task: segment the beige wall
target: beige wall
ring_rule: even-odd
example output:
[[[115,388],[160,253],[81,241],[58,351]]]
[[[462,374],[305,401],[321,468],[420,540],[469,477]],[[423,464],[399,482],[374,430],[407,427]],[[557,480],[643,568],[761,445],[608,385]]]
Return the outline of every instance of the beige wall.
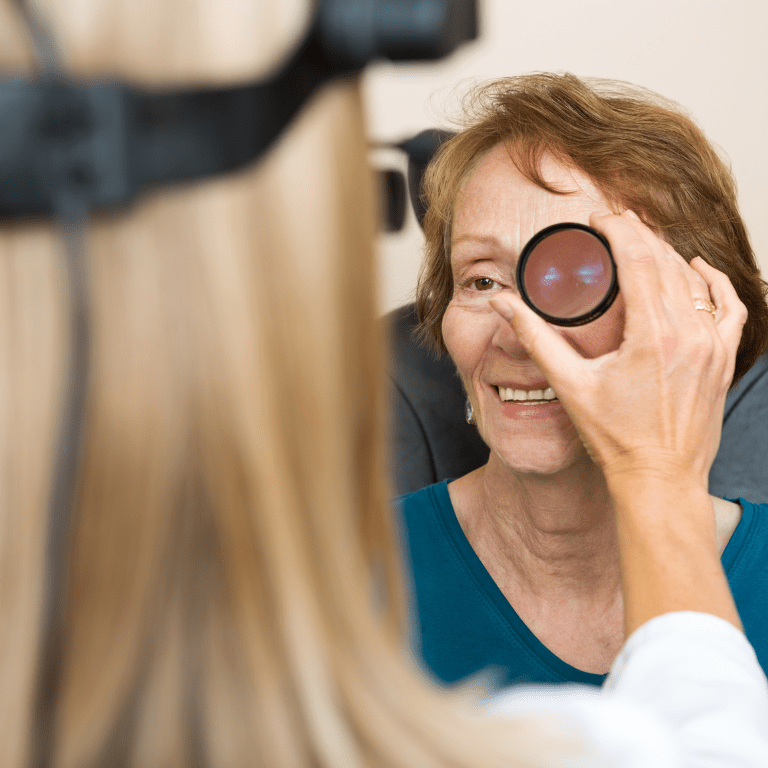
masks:
[[[396,141],[427,127],[439,126],[453,103],[452,92],[460,82],[539,70],[570,71],[578,75],[621,79],[653,89],[685,106],[731,161],[739,186],[741,207],[765,276],[768,272],[768,154],[764,146],[768,132],[768,0],[644,0],[635,4],[603,0],[481,0],[481,38],[444,64],[409,67],[382,65],[371,68],[365,78],[371,136],[382,141]],[[381,306],[385,312],[411,299],[423,241],[411,211],[404,232],[380,238]],[[373,160],[379,164],[403,165],[400,154],[377,151]]]

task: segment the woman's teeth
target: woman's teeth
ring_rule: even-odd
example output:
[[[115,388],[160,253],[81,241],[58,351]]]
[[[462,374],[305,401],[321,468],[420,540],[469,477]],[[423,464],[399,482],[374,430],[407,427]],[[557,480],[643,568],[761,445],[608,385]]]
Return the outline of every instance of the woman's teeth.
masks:
[[[499,394],[502,401],[552,401],[558,399],[553,389],[549,387],[543,390],[523,390],[498,387]]]

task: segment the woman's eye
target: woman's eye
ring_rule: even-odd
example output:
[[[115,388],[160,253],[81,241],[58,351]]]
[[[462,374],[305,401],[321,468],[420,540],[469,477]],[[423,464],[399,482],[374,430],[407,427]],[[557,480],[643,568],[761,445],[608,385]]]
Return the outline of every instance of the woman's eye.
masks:
[[[474,290],[483,291],[487,291],[496,288],[501,288],[502,286],[497,282],[487,277],[478,278],[471,281],[470,285]]]

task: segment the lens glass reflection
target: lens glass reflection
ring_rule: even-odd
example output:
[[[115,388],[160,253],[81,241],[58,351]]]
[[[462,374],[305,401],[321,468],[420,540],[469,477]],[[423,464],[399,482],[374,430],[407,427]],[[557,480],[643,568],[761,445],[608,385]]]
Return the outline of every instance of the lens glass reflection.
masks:
[[[540,241],[531,252],[524,266],[523,278],[525,287],[531,300],[539,310],[551,316],[565,319],[583,316],[595,309],[606,296],[611,287],[612,271],[610,256],[601,241],[587,231],[576,229],[565,229],[554,232]]]

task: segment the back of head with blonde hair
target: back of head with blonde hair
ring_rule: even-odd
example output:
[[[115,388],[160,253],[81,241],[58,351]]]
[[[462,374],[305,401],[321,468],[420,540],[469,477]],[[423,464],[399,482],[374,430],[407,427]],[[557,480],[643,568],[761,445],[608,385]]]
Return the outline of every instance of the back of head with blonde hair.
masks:
[[[4,224],[0,232],[0,675],[0,766],[25,767],[36,738],[34,716],[42,634],[42,596],[47,578],[67,577],[59,692],[53,706],[53,764],[56,768],[194,766],[203,767],[510,766],[545,764],[541,740],[529,726],[480,718],[468,709],[467,695],[439,693],[422,679],[404,648],[404,600],[397,540],[388,509],[383,454],[384,404],[372,247],[375,226],[358,88],[350,80],[324,89],[265,160],[234,176],[152,194],[124,215],[104,215],[89,223],[87,263],[92,297],[92,371],[67,574],[46,573],[45,544],[54,447],[60,415],[66,331],[59,244],[52,224]],[[111,74],[140,83],[183,84],[242,81],[279,59],[241,31],[258,21],[261,39],[285,50],[301,29],[299,8],[280,18],[276,3],[229,2],[224,12],[217,0],[157,2],[84,0],[74,5],[41,0],[71,70],[78,76]],[[17,31],[0,52],[5,72],[28,71],[33,58],[11,3],[0,3],[0,17]]]

